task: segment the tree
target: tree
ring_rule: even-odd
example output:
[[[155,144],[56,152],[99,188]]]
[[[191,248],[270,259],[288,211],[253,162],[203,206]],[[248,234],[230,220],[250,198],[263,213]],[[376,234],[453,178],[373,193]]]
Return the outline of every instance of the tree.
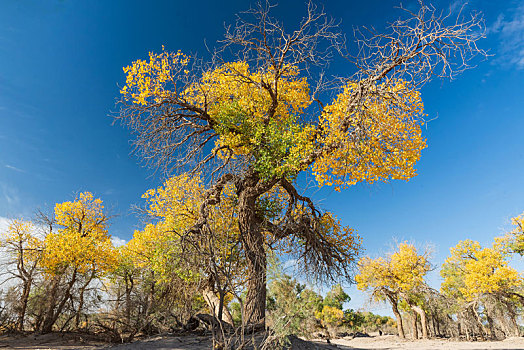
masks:
[[[444,279],[441,288],[443,294],[455,300],[464,317],[472,316],[483,338],[486,334],[495,338],[495,329],[494,318],[497,313],[494,308],[498,305],[503,307],[505,311],[499,321],[505,335],[519,335],[519,330],[516,321],[516,305],[522,305],[524,298],[521,293],[523,281],[518,272],[509,265],[507,260],[509,256],[508,252],[496,241],[493,247],[483,248],[477,241],[465,240],[460,242],[450,250],[451,255],[446,259],[441,271],[441,275]],[[480,315],[481,311],[485,316],[488,322],[489,332],[485,328]],[[504,324],[507,315],[511,323],[511,329]]]
[[[53,326],[63,311],[68,301],[74,302],[73,287],[78,286],[76,309],[74,313],[75,321],[78,326],[82,310],[84,306],[84,294],[90,284],[94,279],[103,275],[112,270],[116,264],[116,254],[107,230],[107,224],[108,218],[103,210],[103,205],[101,199],[95,199],[91,193],[85,192],[79,194],[75,200],[56,204],[53,218],[49,220],[51,230],[44,239],[44,253],[42,259],[42,266],[48,280],[45,310],[41,331],[45,333],[52,331]],[[57,231],[52,230],[54,226],[58,227]]]
[[[151,219],[158,221],[154,224],[148,224],[144,232],[153,231],[153,248],[154,256],[150,261],[154,270],[166,279],[175,275],[189,282],[197,283],[213,315],[233,326],[233,320],[224,300],[227,293],[234,293],[236,284],[243,274],[244,262],[241,256],[237,221],[235,207],[236,197],[230,185],[226,185],[222,193],[221,201],[211,208],[207,214],[208,220],[199,232],[189,230],[199,219],[199,205],[204,200],[205,192],[201,178],[197,175],[190,176],[183,174],[169,179],[158,189],[149,190],[143,197],[148,200],[147,212]],[[136,234],[130,244],[136,241],[144,243],[144,239]],[[166,271],[165,267],[171,267],[172,271]]]
[[[517,253],[522,256],[524,255],[524,213],[520,215],[511,219],[511,221],[514,226],[513,230],[509,231],[507,234],[502,237],[497,238],[497,241],[507,249],[512,252]]]
[[[419,254],[416,249],[412,244],[404,243],[400,243],[395,252],[385,257],[380,257],[373,259],[366,257],[362,258],[359,263],[359,273],[355,278],[357,286],[360,290],[368,291],[374,299],[381,301],[386,300],[390,303],[397,320],[398,333],[400,337],[405,337],[403,323],[399,308],[402,302],[406,303],[410,309],[414,312],[413,323],[413,337],[417,339],[417,325],[416,327],[417,313],[421,318],[423,338],[427,338],[427,328],[426,315],[421,306],[420,294],[426,287],[424,280],[425,276],[430,269],[429,258],[429,252],[426,250],[423,254]]]
[[[277,278],[273,279],[269,285],[269,290],[267,307],[269,315],[269,323],[273,333],[280,343],[287,343],[289,335],[301,336],[309,338],[315,329],[316,325],[315,314],[322,310],[322,297],[314,291],[299,283],[289,275],[282,274]]]
[[[423,106],[418,87],[435,75],[452,77],[467,67],[469,59],[481,52],[476,46],[477,40],[483,36],[482,19],[474,14],[468,19],[438,15],[435,9],[422,5],[417,13],[404,11],[405,17],[392,23],[385,34],[369,31],[370,36],[357,38],[360,46],[357,56],[347,54],[335,23],[314,5],[309,2],[306,15],[295,32],[287,33],[281,23],[269,15],[271,5],[262,2],[240,17],[235,28],[228,28],[222,48],[217,50],[208,64],[179,52],[150,53],[149,60],[137,60],[124,69],[127,82],[121,90],[120,110],[117,117],[136,133],[135,144],[142,157],[171,171],[173,165],[192,174],[203,172],[207,188],[198,211],[199,218],[186,232],[201,232],[209,218],[210,208],[220,203],[226,185],[232,185],[237,198],[238,230],[246,260],[248,277],[245,313],[250,324],[263,324],[265,317],[266,283],[266,249],[283,240],[290,244],[290,249],[307,272],[317,277],[349,276],[359,250],[359,241],[352,230],[342,228],[330,213],[322,213],[310,198],[301,194],[296,181],[299,174],[312,171],[319,186],[334,186],[337,191],[363,181],[370,183],[395,179],[407,180],[416,175],[415,165],[427,144],[421,134]],[[356,72],[347,78],[327,83],[323,74],[314,77],[314,67],[324,67],[334,52],[339,52],[356,66]],[[278,215],[268,216],[259,207],[270,195],[279,195],[283,202]],[[326,103],[319,100],[329,98],[322,93],[328,85],[337,89],[339,93]],[[227,62],[222,55],[226,50],[233,53],[234,59]]]
[[[17,331],[24,331],[24,321],[31,291],[38,271],[38,267],[42,256],[42,241],[35,236],[35,226],[30,222],[26,222],[22,220],[13,220],[9,225],[7,231],[0,240],[0,246],[7,255],[8,259],[7,263],[8,267],[7,272],[16,279],[20,280],[21,286],[21,290],[18,298],[19,302],[18,311],[18,318],[16,324]],[[12,270],[8,268],[13,265],[17,267]]]

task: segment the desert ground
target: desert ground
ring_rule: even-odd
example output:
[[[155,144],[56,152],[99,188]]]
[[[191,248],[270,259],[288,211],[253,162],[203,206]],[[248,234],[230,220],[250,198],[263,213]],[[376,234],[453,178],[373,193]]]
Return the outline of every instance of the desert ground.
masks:
[[[212,348],[209,336],[160,336],[125,344],[104,344],[80,335],[73,335],[47,334],[49,335],[23,337],[5,336],[0,337],[0,349],[20,349],[45,350],[50,349],[71,350],[75,349],[84,350],[113,349],[118,350],[204,350]],[[408,349],[413,350],[417,349],[440,350],[455,349],[459,350],[524,349],[524,338],[510,338],[502,341],[480,342],[469,342],[438,339],[413,341],[400,339],[396,336],[374,336],[366,338],[344,339],[332,340],[332,344],[327,344],[325,340],[307,341],[296,339],[291,349],[296,350],[333,350],[337,349],[350,350],[385,350]]]

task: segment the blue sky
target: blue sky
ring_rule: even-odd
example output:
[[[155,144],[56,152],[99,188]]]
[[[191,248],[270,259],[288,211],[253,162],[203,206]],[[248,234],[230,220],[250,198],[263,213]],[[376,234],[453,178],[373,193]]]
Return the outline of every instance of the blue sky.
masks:
[[[139,223],[130,208],[134,204],[142,205],[141,194],[162,181],[152,170],[143,167],[131,152],[130,135],[122,126],[112,124],[111,112],[124,78],[122,67],[152,51],[160,51],[163,44],[167,49],[206,55],[204,40],[211,46],[222,37],[224,25],[235,20],[234,14],[248,7],[247,1],[43,1],[13,0],[0,3],[0,217],[30,217],[37,208],[51,208],[55,203],[71,199],[77,192],[87,190],[102,198],[113,214],[117,214],[111,229],[113,235],[128,240]],[[494,55],[452,81],[434,81],[423,88],[422,95],[430,120],[424,133],[429,143],[417,167],[419,175],[410,181],[375,185],[360,184],[339,194],[324,188],[314,194],[314,198],[362,234],[367,254],[374,256],[387,251],[394,241],[408,240],[434,246],[434,264],[441,265],[450,248],[462,239],[471,238],[486,244],[509,227],[509,219],[524,210],[524,1],[505,1],[471,0],[467,9],[483,11],[489,36],[480,44]],[[349,34],[353,26],[373,24],[379,26],[396,18],[395,1],[336,1],[324,0],[326,13],[342,20],[341,29]],[[303,0],[281,1],[274,13],[291,29],[304,12]],[[338,75],[350,75],[352,69],[337,61],[330,69]],[[365,299],[351,288],[350,293],[354,295],[353,307],[359,307]],[[452,3],[441,1],[436,6],[446,8]]]

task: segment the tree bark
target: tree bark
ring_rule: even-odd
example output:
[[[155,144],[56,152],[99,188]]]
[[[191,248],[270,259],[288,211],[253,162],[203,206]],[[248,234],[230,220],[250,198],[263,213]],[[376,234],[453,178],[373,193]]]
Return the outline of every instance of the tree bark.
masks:
[[[207,284],[203,291],[203,296],[214,316],[218,318],[220,314],[220,298],[216,296],[216,295],[212,288]],[[232,326],[234,326],[232,315],[226,305],[222,305],[222,321],[226,322]]]
[[[41,333],[51,333],[53,326],[60,315],[66,303],[71,296],[71,290],[76,281],[77,274],[77,270],[75,269],[72,274],[71,279],[67,286],[67,288],[62,299],[55,310],[57,299],[58,285],[60,281],[60,278],[55,279],[52,289],[51,298],[47,312],[43,322]]]
[[[131,275],[126,274],[125,277],[125,310],[126,330],[129,326],[130,328],[131,316],[131,293],[134,287],[134,281]]]
[[[389,295],[388,294],[388,298],[392,306],[392,310],[397,320],[397,330],[400,338],[405,338],[405,334],[404,331],[402,318],[397,306],[397,301],[393,296]]]
[[[256,201],[260,195],[254,190],[259,180],[257,176],[253,175],[244,179],[241,184],[237,184],[237,192],[239,199],[239,227],[243,242],[247,261],[247,292],[244,312],[245,318],[243,322],[250,325],[263,328],[265,324],[266,282],[266,255],[264,245],[264,238],[261,231],[261,221],[257,214]]]
[[[470,307],[475,317],[475,321],[476,321],[478,326],[480,335],[482,339],[482,340],[486,340],[486,337],[488,333],[482,322],[482,321],[477,311],[476,306],[477,305],[474,305]]]
[[[21,297],[21,308],[19,312],[19,316],[17,322],[17,327],[18,331],[23,331],[24,321],[26,311],[30,292],[32,281],[32,279],[25,279],[23,282],[23,291]]]
[[[411,306],[411,307],[413,311],[417,313],[420,317],[421,321],[421,325],[422,337],[423,339],[427,339],[428,338],[427,325],[427,320],[426,315],[424,310],[418,306],[414,305]],[[416,319],[416,314],[415,317]]]
[[[91,274],[87,280],[82,286],[79,290],[79,302],[78,309],[75,316],[75,326],[77,329],[79,328],[81,315],[84,304],[84,295],[87,288],[91,281],[94,279],[95,275],[95,270],[92,270]]]
[[[412,317],[412,337],[414,340],[418,339],[417,319],[417,313],[414,311],[413,310]]]

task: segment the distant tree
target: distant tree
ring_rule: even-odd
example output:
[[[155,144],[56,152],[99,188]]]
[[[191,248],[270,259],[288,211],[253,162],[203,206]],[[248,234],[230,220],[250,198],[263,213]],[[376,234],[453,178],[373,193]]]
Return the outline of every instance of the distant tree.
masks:
[[[357,282],[357,287],[361,290],[368,291],[375,300],[386,300],[391,304],[393,312],[396,317],[399,336],[404,337],[404,329],[401,315],[399,309],[401,303],[405,303],[415,313],[413,319],[413,338],[417,338],[416,314],[418,314],[421,318],[423,338],[427,338],[427,320],[425,312],[421,306],[422,301],[420,297],[426,286],[424,279],[426,274],[430,270],[429,255],[428,250],[419,255],[416,248],[412,244],[404,243],[400,243],[397,247],[396,251],[386,256],[373,259],[366,257],[362,258],[359,263],[359,273],[355,278]]]
[[[3,232],[0,241],[0,248],[7,258],[6,265],[7,279],[13,278],[19,281],[19,285],[18,306],[17,305],[18,316],[16,327],[18,331],[24,331],[24,322],[31,291],[39,272],[38,268],[42,255],[43,245],[41,240],[35,234],[36,229],[31,222],[20,220],[12,220],[9,225],[6,232]]]
[[[201,171],[206,182],[206,190],[197,213],[199,218],[187,232],[204,232],[211,208],[221,202],[225,185],[232,185],[237,197],[238,230],[246,260],[248,277],[245,314],[249,323],[263,325],[265,318],[266,284],[266,248],[283,243],[305,271],[317,277],[350,277],[361,244],[353,230],[342,227],[332,214],[321,212],[311,199],[301,193],[295,180],[306,171],[312,171],[319,186],[332,186],[340,190],[360,182],[388,181],[394,179],[408,180],[416,175],[415,165],[426,145],[421,133],[423,106],[418,88],[433,76],[452,77],[468,67],[468,61],[480,51],[475,44],[483,35],[482,18],[474,14],[468,18],[439,15],[435,9],[421,4],[418,12],[404,11],[405,16],[391,24],[385,33],[378,33],[371,29],[357,37],[358,51],[354,56],[345,51],[342,34],[337,31],[336,23],[310,2],[307,13],[296,30],[287,33],[280,21],[270,17],[270,3],[263,2],[240,17],[235,28],[228,28],[223,44],[208,64],[179,52],[150,53],[148,60],[138,60],[123,69],[127,75],[117,118],[128,125],[136,134],[135,145],[145,159],[171,171],[173,164],[194,174]],[[325,66],[337,51],[355,65],[354,74],[344,72],[347,78],[328,81],[324,74],[314,75]],[[271,216],[261,208],[270,196],[279,196],[281,204]],[[327,86],[338,91],[331,99],[325,94]],[[225,51],[233,54],[231,61],[225,61]]]
[[[512,252],[517,253],[522,256],[524,255],[524,213],[520,215],[511,219],[512,224],[514,225],[514,228],[502,237],[496,238],[500,245],[501,244],[507,249]]]
[[[454,300],[458,308],[458,315],[464,318],[471,317],[480,331],[482,337],[488,336],[495,337],[495,317],[500,314],[499,324],[503,329],[505,336],[519,335],[519,329],[516,322],[517,314],[516,309],[524,303],[523,280],[519,273],[508,264],[509,253],[497,241],[492,247],[482,248],[478,241],[466,240],[460,242],[454,247],[450,249],[451,254],[446,260],[441,270],[441,275],[444,279],[441,288],[443,294]],[[481,312],[486,318],[489,329],[485,329],[484,322],[480,317]],[[501,315],[496,309],[501,307],[505,311]],[[506,318],[511,322],[510,327],[506,326]]]
[[[140,231],[135,232],[133,238],[126,246],[127,251],[132,257],[132,261],[135,266],[148,269],[155,277],[150,282],[172,289],[178,284],[200,291],[214,316],[232,325],[233,320],[224,298],[235,290],[235,284],[242,279],[244,264],[241,254],[234,202],[236,197],[229,187],[223,190],[221,202],[210,208],[204,234],[199,231],[187,231],[198,221],[200,205],[206,191],[199,176],[182,175],[169,178],[160,188],[148,190],[143,196],[148,202],[146,210],[150,222]]]
[[[323,302],[324,305],[336,308],[342,310],[344,302],[349,302],[351,299],[349,295],[345,292],[340,284],[335,284],[331,289],[326,295]]]
[[[63,312],[68,302],[75,302],[76,306],[73,315],[77,328],[85,302],[84,297],[87,289],[92,281],[106,274],[116,266],[117,256],[107,229],[107,219],[101,199],[95,199],[91,193],[85,192],[79,194],[75,200],[56,204],[53,217],[49,219],[51,230],[47,234],[44,240],[44,252],[41,264],[47,279],[45,309],[40,330],[44,333],[52,331],[53,326]]]
[[[302,336],[309,339],[317,326],[315,314],[322,309],[322,297],[318,294],[304,285],[299,283],[294,279],[287,275],[283,274],[279,278],[272,280],[269,286],[267,305],[269,324],[276,338],[280,339],[281,342],[285,342],[287,337],[291,335]]]

